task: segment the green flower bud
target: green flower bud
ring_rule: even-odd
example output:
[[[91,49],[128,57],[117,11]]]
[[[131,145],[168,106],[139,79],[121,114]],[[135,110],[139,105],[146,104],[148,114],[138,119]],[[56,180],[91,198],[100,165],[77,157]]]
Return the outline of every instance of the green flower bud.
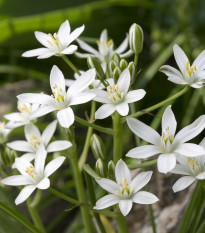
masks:
[[[113,161],[111,160],[108,164],[108,176],[109,178],[114,180],[115,176],[115,165]]]
[[[88,67],[90,68],[94,68],[96,69],[97,77],[97,78],[102,79],[104,79],[104,72],[100,63],[96,58],[89,56],[87,60]]]
[[[134,82],[136,78],[136,67],[134,63],[135,62],[130,62],[128,66],[129,71],[130,73],[131,79],[131,83],[135,83]]]
[[[106,156],[105,148],[104,144],[102,140],[98,135],[94,134],[93,134],[91,138],[91,148],[94,155],[96,159],[96,160],[100,158],[104,160],[105,160]]]
[[[144,38],[143,31],[141,27],[135,23],[130,27],[129,34],[129,39],[130,49],[131,49],[133,53],[140,54],[143,48],[143,44]]]
[[[120,63],[120,61],[121,59],[119,55],[120,54],[114,53],[111,58],[111,60],[115,61],[117,64],[118,66]]]
[[[120,62],[120,68],[121,72],[125,69],[127,68],[128,64],[128,62],[124,59],[123,58]]]
[[[96,162],[96,172],[99,176],[104,177],[108,176],[107,175],[107,172],[106,167],[102,159],[100,157]]]
[[[119,67],[117,67],[114,69],[113,76],[114,80],[115,84],[116,84],[118,80],[121,73],[121,71]]]
[[[95,179],[101,179],[101,177],[89,166],[91,165],[85,164],[83,166],[84,171],[88,173],[89,175]]]
[[[114,70],[118,65],[116,61],[112,60],[111,61],[109,64],[109,69],[111,74],[113,74]]]

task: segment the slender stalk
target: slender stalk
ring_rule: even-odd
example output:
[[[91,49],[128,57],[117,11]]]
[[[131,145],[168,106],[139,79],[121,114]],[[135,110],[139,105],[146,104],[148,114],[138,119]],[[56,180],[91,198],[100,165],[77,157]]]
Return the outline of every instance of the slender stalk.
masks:
[[[136,68],[137,70],[138,58],[138,54],[135,54],[134,61],[135,66],[136,64]]]
[[[113,119],[113,128],[116,133],[113,138],[114,142],[113,149],[113,160],[116,165],[117,161],[121,159],[122,157],[122,129],[121,116],[116,112],[115,112],[112,117]]]
[[[72,62],[64,55],[61,56],[62,58],[68,65],[72,70],[80,76],[81,76],[81,73],[80,72]]]
[[[176,94],[168,98],[163,101],[159,102],[159,103],[145,109],[137,112],[134,114],[129,115],[123,118],[122,117],[122,122],[123,122],[127,119],[125,118],[132,117],[138,117],[143,115],[154,110],[159,108],[164,105],[178,98],[187,92],[190,88],[190,86],[186,86],[186,87]]]
[[[28,198],[27,201],[27,206],[32,219],[36,227],[40,230],[41,230],[42,233],[45,233],[46,231],[44,226],[38,213],[36,209],[34,208],[36,207],[31,206],[32,203],[31,198]]]
[[[87,157],[90,145],[90,139],[92,135],[93,129],[94,128],[90,127],[88,129],[86,138],[84,146],[83,151],[80,158],[78,163],[80,171],[82,170],[84,164],[85,164]],[[90,122],[92,122],[94,120],[94,116],[96,108],[96,102],[94,101],[92,101],[91,106]]]
[[[113,135],[115,134],[114,130],[109,128],[105,128],[94,124],[87,121],[79,117],[75,116],[75,120],[81,124],[89,127],[93,127],[92,128],[97,130],[101,132]]]
[[[42,195],[42,190],[40,189],[38,189],[36,194],[31,204],[31,207],[36,207],[39,202],[40,202]]]
[[[4,203],[0,201],[0,209],[7,213],[12,217],[22,224],[23,225],[29,230],[34,233],[42,233],[42,231],[41,231],[37,228],[29,221],[22,215],[18,212],[14,210],[9,207]]]
[[[125,218],[119,210],[117,210],[116,213],[116,219],[118,231],[118,233],[129,233],[128,226],[127,228],[126,220]]]
[[[154,160],[153,160],[139,164],[128,164],[129,169],[144,168],[154,165],[157,163],[157,159],[156,159]]]

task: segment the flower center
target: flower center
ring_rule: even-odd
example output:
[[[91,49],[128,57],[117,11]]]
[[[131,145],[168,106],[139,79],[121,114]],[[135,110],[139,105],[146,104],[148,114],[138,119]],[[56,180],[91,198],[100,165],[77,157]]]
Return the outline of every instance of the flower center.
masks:
[[[26,117],[30,114],[32,113],[32,105],[30,104],[20,104],[22,105],[18,105],[18,107],[17,107],[20,112],[20,115]]]
[[[113,101],[117,101],[123,98],[124,94],[123,92],[120,93],[117,85],[113,85],[108,87],[107,86],[107,90],[109,94],[109,97],[108,98]]]
[[[65,100],[65,96],[66,92],[61,89],[63,88],[59,88],[56,83],[53,87],[53,92],[52,90],[53,95],[51,95],[52,97],[56,99],[59,103],[62,102],[66,101]]]
[[[108,48],[113,45],[113,41],[111,38],[109,41],[105,41],[102,43],[99,42],[99,40],[97,40],[97,45],[102,47],[106,49],[107,48]]]
[[[52,34],[54,35],[50,34],[47,34],[50,36],[51,40],[52,41],[48,40],[46,41],[48,42],[50,46],[52,46],[57,45],[55,46],[59,47],[60,41],[58,36],[57,33]]]
[[[170,134],[170,128],[168,125],[167,128],[162,130],[161,143],[161,149],[165,151],[164,152],[168,153],[171,152],[172,148],[172,145],[174,141],[174,136],[171,132]]]
[[[189,167],[193,170],[195,170],[197,166],[198,168],[199,164],[199,163],[198,159],[189,157],[187,160],[187,163]]]
[[[190,65],[189,61],[187,61],[185,66],[186,70],[190,77],[196,70],[196,65],[190,67]]]
[[[32,146],[37,149],[37,147],[41,144],[41,140],[38,140],[37,136],[36,135],[32,135],[30,139],[29,138],[29,142],[31,145]]]
[[[120,191],[117,192],[121,195],[130,195],[132,193],[133,189],[132,187],[129,187],[129,185],[126,179],[127,178],[123,178],[121,183],[119,184],[120,188]]]
[[[25,172],[29,175],[34,179],[34,175],[37,175],[36,171],[35,171],[33,166],[31,164],[30,166],[26,168]]]
[[[4,130],[5,128],[5,123],[4,122],[0,122],[0,130]]]

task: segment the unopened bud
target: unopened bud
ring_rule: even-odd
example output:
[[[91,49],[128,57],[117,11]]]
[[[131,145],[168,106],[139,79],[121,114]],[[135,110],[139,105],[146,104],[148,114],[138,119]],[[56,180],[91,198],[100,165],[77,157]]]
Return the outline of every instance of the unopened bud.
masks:
[[[97,77],[97,78],[102,79],[104,79],[104,72],[100,63],[96,58],[89,56],[87,60],[88,67],[90,68],[94,68],[96,69]]]
[[[109,64],[110,73],[112,74],[114,71],[114,70],[118,65],[116,61],[112,60],[111,60]]]
[[[114,53],[111,58],[111,60],[115,61],[117,64],[118,66],[120,63],[120,61],[121,59],[118,53]]]
[[[127,68],[128,64],[126,60],[124,59],[123,58],[120,62],[120,68],[121,72],[125,69]]]
[[[108,176],[110,179],[114,179],[115,177],[115,165],[113,161],[111,160],[108,164]]]
[[[118,80],[121,73],[121,71],[119,67],[117,67],[114,69],[113,76],[114,80],[115,84],[116,84]]]
[[[144,37],[142,28],[137,24],[135,23],[130,27],[129,34],[129,39],[130,49],[131,49],[133,53],[140,54],[143,48],[143,45]]]
[[[93,134],[91,138],[91,148],[94,155],[96,159],[96,160],[100,158],[104,160],[105,160],[106,156],[105,148],[104,144],[102,140],[98,135],[94,134]]]
[[[96,162],[96,172],[99,176],[104,177],[108,176],[107,175],[107,172],[106,167],[102,159],[100,157]]]
[[[136,76],[136,67],[134,63],[135,62],[130,62],[128,66],[128,69],[130,73],[131,79],[131,83],[134,83]]]

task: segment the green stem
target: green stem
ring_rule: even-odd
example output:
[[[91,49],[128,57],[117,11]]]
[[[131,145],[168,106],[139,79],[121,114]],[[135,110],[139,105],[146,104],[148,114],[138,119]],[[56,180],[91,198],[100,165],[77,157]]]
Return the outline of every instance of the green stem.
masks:
[[[7,213],[12,217],[22,224],[23,225],[29,230],[34,233],[42,233],[42,231],[41,231],[37,228],[29,221],[22,215],[16,211],[7,206],[6,204],[0,201],[0,209]]]
[[[116,165],[117,161],[121,159],[122,157],[122,129],[121,116],[116,112],[115,112],[112,117],[113,119],[113,128],[116,133],[113,138],[114,142],[113,149],[113,160]]]
[[[129,115],[123,118],[122,117],[122,122],[123,122],[127,119],[125,118],[132,117],[138,117],[143,115],[154,110],[159,108],[164,105],[176,99],[186,93],[190,88],[190,86],[186,86],[186,87],[176,94],[159,103],[145,109],[138,112],[134,114]]]
[[[80,158],[78,163],[80,171],[82,170],[84,164],[85,164],[87,157],[90,145],[90,139],[92,135],[93,129],[94,128],[90,127],[88,129],[86,138],[84,146],[83,151]],[[96,102],[94,101],[92,101],[91,106],[91,110],[90,121],[91,123],[94,119],[94,115],[96,110]]]
[[[80,76],[81,76],[81,73],[80,72],[72,62],[64,55],[60,56],[62,57],[64,61],[68,64],[71,69]]]
[[[34,198],[31,204],[31,207],[36,207],[40,201],[42,196],[42,190],[40,189],[38,189]]]
[[[89,127],[93,127],[92,128],[97,130],[101,132],[113,135],[115,134],[114,130],[109,128],[105,128],[94,124],[87,121],[79,117],[75,116],[75,120],[81,124]]]
[[[138,58],[138,54],[135,54],[134,63],[136,67],[137,70]]]
[[[148,167],[149,166],[155,165],[157,162],[157,158],[156,160],[152,160],[148,162],[146,162],[139,164],[128,164],[129,169],[144,168]]]
[[[36,207],[32,207],[31,204],[32,203],[31,198],[28,198],[27,201],[27,206],[32,219],[36,227],[40,230],[41,230],[42,233],[45,233],[46,231],[44,226],[38,213],[36,209],[34,208]]]
[[[128,226],[127,228],[126,220],[125,218],[119,210],[117,210],[116,215],[116,219],[118,231],[118,233],[129,233]]]

